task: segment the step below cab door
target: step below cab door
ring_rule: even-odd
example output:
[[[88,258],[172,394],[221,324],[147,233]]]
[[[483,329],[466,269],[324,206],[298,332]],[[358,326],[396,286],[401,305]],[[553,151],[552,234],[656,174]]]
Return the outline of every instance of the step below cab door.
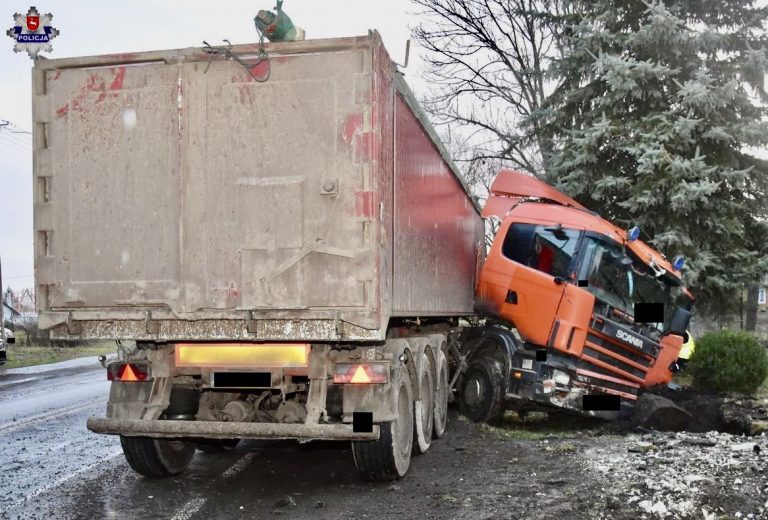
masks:
[[[565,289],[574,277],[572,273],[574,260],[581,234],[579,230],[561,228],[552,225],[518,222],[504,222],[496,237],[481,275],[478,291],[478,309],[512,322],[525,341],[543,346],[548,344]]]

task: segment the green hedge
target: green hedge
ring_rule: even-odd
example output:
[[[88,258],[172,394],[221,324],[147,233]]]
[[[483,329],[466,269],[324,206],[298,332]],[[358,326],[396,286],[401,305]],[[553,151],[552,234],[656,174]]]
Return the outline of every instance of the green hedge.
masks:
[[[706,334],[695,340],[696,345],[690,364],[693,386],[698,390],[717,393],[726,392],[753,395],[768,375],[768,353],[764,347],[760,345],[756,338],[746,332],[725,330]]]

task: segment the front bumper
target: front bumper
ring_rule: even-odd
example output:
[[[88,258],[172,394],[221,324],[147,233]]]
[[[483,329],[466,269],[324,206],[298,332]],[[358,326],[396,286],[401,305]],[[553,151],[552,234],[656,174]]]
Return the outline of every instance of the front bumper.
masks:
[[[165,438],[248,439],[293,439],[305,441],[313,440],[366,441],[379,440],[379,426],[374,424],[371,432],[354,432],[352,424],[314,424],[310,425],[291,423],[247,423],[207,421],[147,420],[90,417],[87,421],[87,428],[91,431],[97,433],[144,437]]]
[[[511,370],[513,375],[518,372],[521,377],[511,377],[506,397],[511,408],[518,410],[541,411],[550,411],[557,409],[591,417],[597,417],[610,420],[618,418],[621,414],[621,410],[583,410],[583,400],[586,395],[595,394],[599,395],[610,394],[606,389],[580,380],[577,376],[578,370],[567,366],[567,360],[558,362],[556,356],[548,355],[555,358],[555,363],[535,361],[529,353],[518,354],[517,367],[513,366]],[[567,374],[569,378],[568,384],[555,382],[553,374],[557,371]],[[523,358],[530,360],[528,369],[519,368]],[[621,407],[631,406],[631,401],[622,400]]]

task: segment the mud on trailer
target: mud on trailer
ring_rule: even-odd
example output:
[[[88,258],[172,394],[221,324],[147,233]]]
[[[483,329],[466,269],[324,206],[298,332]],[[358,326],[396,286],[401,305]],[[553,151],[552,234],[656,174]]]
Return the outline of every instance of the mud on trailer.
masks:
[[[120,435],[127,461],[141,474],[157,477],[182,473],[196,450],[229,449],[240,439],[350,440],[360,474],[373,480],[405,475],[413,452],[423,452],[445,431],[449,384],[455,382],[463,412],[476,421],[496,421],[509,406],[522,410],[541,406],[601,416],[584,399],[595,397],[629,405],[645,386],[668,381],[690,314],[684,302],[680,265],[556,190],[523,174],[503,170],[494,182],[483,216],[499,218],[501,226],[485,261],[484,224],[460,177],[385,50],[376,32],[363,37],[270,44],[266,60],[259,45],[234,46],[239,62],[198,49],[37,61],[33,72],[36,276],[40,324],[58,338],[135,340],[106,370],[113,384],[105,417],[88,419],[90,430]],[[649,324],[634,312],[636,303],[661,304],[667,310]]]
[[[120,435],[125,456],[136,472],[155,477],[178,474],[187,467],[195,449],[228,449],[240,439],[352,440],[355,462],[362,475],[372,479],[401,477],[408,470],[412,449],[423,453],[445,430],[448,393],[447,339],[458,318],[473,314],[475,277],[484,254],[482,220],[462,181],[375,32],[362,37],[270,44],[263,60],[258,44],[233,47],[242,64],[199,48],[54,60],[38,59],[33,70],[36,282],[41,325],[55,337],[130,340],[107,370],[112,383],[106,416],[89,418],[91,431]]]

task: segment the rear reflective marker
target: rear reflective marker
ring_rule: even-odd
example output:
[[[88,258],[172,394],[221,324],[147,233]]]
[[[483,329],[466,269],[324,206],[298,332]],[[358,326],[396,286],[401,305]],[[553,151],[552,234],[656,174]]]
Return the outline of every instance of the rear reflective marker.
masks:
[[[338,363],[334,365],[333,380],[335,384],[381,384],[389,382],[389,365],[385,362],[371,362],[362,364],[350,363]]]
[[[363,365],[359,365],[357,369],[349,382],[353,383],[370,383],[370,378]]]
[[[126,382],[135,381],[139,381],[139,379],[135,373],[131,365],[130,364],[126,364],[121,375],[119,376],[120,381]]]

